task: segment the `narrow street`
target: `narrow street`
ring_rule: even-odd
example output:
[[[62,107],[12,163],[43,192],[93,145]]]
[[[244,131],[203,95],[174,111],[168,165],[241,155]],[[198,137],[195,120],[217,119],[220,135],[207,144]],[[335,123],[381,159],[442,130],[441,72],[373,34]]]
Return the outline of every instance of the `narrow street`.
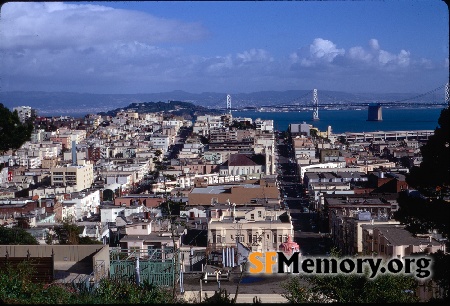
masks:
[[[329,254],[331,246],[330,239],[320,231],[316,214],[313,210],[309,202],[309,198],[304,194],[304,186],[300,183],[300,179],[297,166],[294,160],[294,153],[289,140],[280,138],[277,139],[278,161],[278,168],[277,170],[281,196],[286,209],[289,209],[293,221],[294,231],[294,241],[299,244],[302,255],[309,256],[325,255]]]

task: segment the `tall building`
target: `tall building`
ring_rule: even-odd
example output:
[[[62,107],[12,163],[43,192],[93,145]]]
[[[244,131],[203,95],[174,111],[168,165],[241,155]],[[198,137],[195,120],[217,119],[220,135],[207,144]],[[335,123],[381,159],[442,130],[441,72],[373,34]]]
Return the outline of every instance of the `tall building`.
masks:
[[[13,111],[17,111],[19,118],[21,122],[25,122],[28,119],[35,115],[35,110],[33,109],[29,106],[20,106],[13,108]]]
[[[80,191],[85,189],[90,188],[94,181],[93,165],[89,163],[85,163],[81,165],[66,165],[62,167],[57,167],[51,168],[51,182],[52,186],[59,187],[72,186],[74,189],[74,191]]]

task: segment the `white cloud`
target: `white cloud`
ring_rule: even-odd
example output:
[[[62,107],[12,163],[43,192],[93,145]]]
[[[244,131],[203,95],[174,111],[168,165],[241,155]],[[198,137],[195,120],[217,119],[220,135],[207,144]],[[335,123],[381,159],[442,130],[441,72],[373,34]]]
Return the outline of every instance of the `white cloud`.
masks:
[[[434,65],[432,61],[428,59],[424,58],[422,58],[418,61],[418,65],[426,69],[430,69],[434,68]]]
[[[30,48],[65,48],[94,46],[115,41],[137,41],[147,44],[154,44],[164,42],[182,42],[195,41],[205,37],[209,34],[204,27],[198,23],[189,23],[173,20],[159,18],[142,12],[109,8],[104,6],[60,3],[25,3],[11,2],[2,6],[2,20],[1,49]]]
[[[345,50],[343,49],[337,49],[335,44],[328,40],[325,40],[320,38],[316,38],[310,46],[310,54],[312,58],[324,60],[327,62],[332,62],[333,60],[336,56],[345,54]]]
[[[383,66],[388,64],[389,63],[393,62],[396,58],[396,56],[386,51],[382,50],[381,49],[378,55],[378,62]]]
[[[380,48],[379,44],[377,39],[370,39],[369,41],[369,45],[371,49],[375,50],[379,50]]]
[[[295,64],[298,63],[304,67],[316,67],[319,65],[329,64],[330,68],[333,67],[352,67],[359,70],[364,69],[389,69],[389,70],[408,67],[411,63],[411,55],[409,51],[404,50],[400,50],[398,55],[382,49],[377,39],[370,39],[368,43],[369,48],[364,48],[360,46],[351,47],[347,50],[341,48],[337,48],[335,43],[329,40],[325,40],[317,37],[310,46],[301,48],[296,52],[289,55],[290,61]]]
[[[351,60],[359,61],[367,63],[370,63],[373,59],[373,54],[370,53],[363,49],[362,47],[359,46],[350,48],[347,54],[348,58],[353,59]]]
[[[319,64],[328,64],[333,62],[336,57],[345,54],[345,50],[336,48],[336,45],[331,41],[320,38],[316,38],[308,48],[302,48],[295,54],[290,54],[290,59],[295,63],[299,63],[305,67],[310,67],[315,66]]]
[[[409,50],[384,50],[377,39],[372,38],[363,46],[356,45],[346,49],[337,47],[340,43],[320,38],[302,44],[295,52],[286,51],[287,58],[276,58],[270,54],[272,50],[252,48],[231,52],[222,48],[224,54],[187,54],[183,44],[205,40],[209,35],[208,30],[199,23],[159,18],[139,11],[116,9],[101,5],[54,3],[27,3],[11,2],[2,6],[0,45],[2,56],[0,64],[2,90],[45,90],[115,92],[145,92],[181,89],[190,91],[219,90],[233,87],[235,91],[282,90],[298,88],[299,84],[335,84],[337,89],[352,77],[357,80],[376,78],[383,81],[390,72],[407,73],[416,68],[417,73],[442,69],[443,62],[436,63],[424,58],[415,60]],[[448,57],[445,64],[448,69]]]
[[[410,62],[410,53],[409,51],[401,50],[397,57],[398,65],[402,67],[406,67],[409,66]]]
[[[249,62],[271,62],[274,60],[266,50],[260,49],[252,49],[248,51],[244,51],[243,53],[238,53],[236,57],[244,63]]]
[[[400,51],[398,55],[392,54],[386,51],[382,50],[380,50],[378,54],[378,61],[380,65],[384,67],[389,65],[389,66],[393,67],[397,66],[398,67],[408,67],[410,63],[410,52],[403,50]]]

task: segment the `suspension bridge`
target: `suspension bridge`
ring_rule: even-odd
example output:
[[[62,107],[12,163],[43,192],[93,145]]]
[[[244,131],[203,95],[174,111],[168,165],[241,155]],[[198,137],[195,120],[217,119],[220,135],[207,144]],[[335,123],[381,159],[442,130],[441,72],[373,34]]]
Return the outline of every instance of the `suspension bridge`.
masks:
[[[290,102],[284,103],[256,106],[243,108],[247,110],[274,111],[290,112],[297,111],[312,111],[312,120],[320,120],[319,109],[341,109],[343,108],[352,109],[367,107],[369,108],[369,121],[374,109],[372,108],[376,107],[375,111],[379,113],[374,120],[382,120],[381,111],[381,107],[413,107],[422,106],[431,107],[448,106],[450,102],[449,96],[450,86],[448,82],[434,89],[424,93],[396,100],[378,99],[373,99],[356,95],[353,101],[339,97],[329,95],[328,92],[320,92],[316,89],[308,91],[301,96],[291,100]],[[231,104],[231,95],[227,95],[226,111],[230,114],[232,110],[243,110],[236,108],[232,109]],[[442,91],[445,92],[441,96]]]

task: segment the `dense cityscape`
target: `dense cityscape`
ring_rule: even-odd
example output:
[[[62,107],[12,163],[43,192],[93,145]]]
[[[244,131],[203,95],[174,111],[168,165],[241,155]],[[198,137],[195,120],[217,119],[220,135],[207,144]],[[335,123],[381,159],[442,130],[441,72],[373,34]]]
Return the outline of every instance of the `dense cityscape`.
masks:
[[[428,303],[449,301],[450,140],[449,19],[447,3],[440,0],[410,1],[109,1],[71,2],[9,1],[0,6],[0,304],[169,304]]]
[[[341,301],[332,295],[313,300],[312,295],[300,301],[290,273],[277,277],[248,274],[250,253],[282,252],[287,255],[298,253],[304,258],[322,256],[377,256],[381,258],[400,258],[414,254],[446,254],[447,234],[438,223],[419,233],[413,230],[401,210],[401,197],[427,197],[408,184],[407,176],[423,162],[422,149],[434,135],[434,131],[422,132],[413,131],[334,135],[331,130],[321,131],[307,123],[291,123],[286,131],[275,130],[273,121],[233,116],[231,109],[219,114],[204,114],[188,118],[169,112],[139,112],[133,109],[119,110],[112,115],[87,115],[81,118],[65,116],[43,117],[30,107],[24,106],[9,110],[2,106],[2,123],[0,130],[2,138],[0,184],[0,256],[6,260],[0,263],[0,270],[8,264],[27,259],[35,269],[28,277],[32,282],[70,286],[90,292],[107,280],[125,278],[137,284],[151,284],[171,290],[173,300],[195,302],[225,299],[240,303],[257,302]],[[425,281],[402,282],[409,293],[397,301],[426,301],[446,298],[447,288],[439,280],[432,278]],[[436,198],[448,203],[449,197],[446,182],[438,182],[441,193]],[[30,134],[20,133],[7,125],[12,123]],[[443,115],[439,123],[448,125],[448,118]],[[21,301],[5,295],[2,300]]]

